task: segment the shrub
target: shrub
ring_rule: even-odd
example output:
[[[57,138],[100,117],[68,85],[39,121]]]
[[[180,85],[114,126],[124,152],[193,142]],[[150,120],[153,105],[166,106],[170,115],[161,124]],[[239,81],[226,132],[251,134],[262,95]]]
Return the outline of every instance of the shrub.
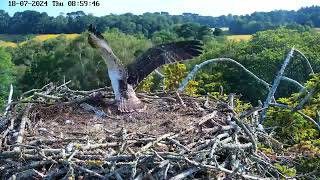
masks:
[[[268,127],[269,126],[275,127],[276,136],[284,142],[284,143],[293,144],[299,143],[303,141],[311,140],[319,138],[319,132],[316,128],[314,124],[308,121],[301,115],[297,113],[293,113],[291,110],[278,107],[271,107],[268,112],[268,118],[265,123]],[[320,108],[320,75],[316,74],[311,77],[307,82],[305,86],[307,91],[312,91],[310,90],[315,89],[315,93],[309,102],[305,104],[305,105],[301,111],[307,115],[314,119],[318,118],[317,116],[317,112]],[[281,98],[276,101],[279,103],[285,104],[293,108],[298,105],[302,98],[306,96],[306,90],[302,93],[296,93],[287,98]]]

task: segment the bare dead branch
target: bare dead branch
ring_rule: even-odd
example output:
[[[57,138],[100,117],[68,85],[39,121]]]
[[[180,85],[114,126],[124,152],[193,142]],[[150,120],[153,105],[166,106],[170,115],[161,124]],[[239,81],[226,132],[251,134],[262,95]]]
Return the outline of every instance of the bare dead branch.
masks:
[[[259,78],[253,73],[243,66],[243,65],[236,61],[232,59],[228,58],[215,58],[217,59],[213,59],[205,61],[195,66],[194,67],[193,69],[182,82],[179,87],[178,91],[181,92],[183,92],[186,87],[191,79],[193,79],[193,78],[200,69],[208,64],[215,63],[232,63],[240,67],[241,68],[256,80],[263,85],[268,89],[270,88],[270,84],[263,80]]]

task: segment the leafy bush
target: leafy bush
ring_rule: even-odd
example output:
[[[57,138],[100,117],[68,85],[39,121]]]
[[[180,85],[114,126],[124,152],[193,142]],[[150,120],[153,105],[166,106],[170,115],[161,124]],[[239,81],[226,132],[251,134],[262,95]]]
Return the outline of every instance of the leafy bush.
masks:
[[[188,73],[187,68],[185,64],[177,63],[178,64],[166,65],[164,66],[163,71],[165,76],[164,85],[164,89],[167,91],[173,91],[177,90],[182,81],[187,75]],[[195,96],[197,91],[197,88],[199,84],[197,81],[191,80],[190,79],[189,83],[185,89],[184,92],[185,93],[192,96]]]
[[[9,53],[5,51],[5,49],[0,47],[0,113],[3,108],[5,104],[5,100],[7,99],[9,90],[9,86],[14,83],[14,77],[15,69],[14,65],[11,61],[11,57]]]
[[[21,72],[19,82],[20,88],[23,92],[33,88],[39,88],[50,82],[61,83],[64,79],[73,81],[69,85],[73,88],[86,90],[104,86],[110,82],[106,77],[107,73],[106,74],[107,69],[105,64],[98,51],[92,48],[87,42],[87,35],[85,33],[78,37],[72,37],[75,39],[70,39],[69,36],[62,35],[56,38],[52,38],[42,42],[36,41],[28,41],[17,47],[10,50],[13,56],[14,63],[19,66],[19,72]],[[140,36],[136,36],[126,35],[115,30],[112,30],[103,34],[110,44],[117,56],[126,64],[130,63],[138,53],[151,46],[151,42]]]
[[[319,177],[320,175],[320,137],[319,139],[308,141],[304,141],[297,144],[287,149],[288,153],[291,153],[298,154],[298,156],[296,156],[295,160],[297,163],[296,168],[298,173],[304,174],[312,172],[315,176]]]
[[[268,112],[268,118],[265,123],[268,127],[269,126],[275,127],[276,136],[284,143],[293,144],[300,143],[300,142],[319,138],[319,132],[316,128],[314,124],[306,120],[301,114],[291,112],[291,110],[278,107],[271,107]],[[307,82],[305,86],[309,92],[313,89],[315,89],[315,93],[311,100],[303,107],[302,112],[314,119],[317,119],[317,112],[320,108],[320,75],[316,74],[311,77]],[[285,104],[292,108],[296,107],[304,96],[306,95],[306,92],[302,93],[296,93],[287,98],[281,98],[276,101],[279,103]]]
[[[268,82],[271,83],[275,77],[289,51],[293,46],[303,52],[308,58],[314,68],[314,72],[320,72],[320,42],[320,34],[312,31],[301,32],[294,30],[280,28],[278,29],[259,32],[253,35],[251,40],[247,41],[235,42],[214,40],[206,43],[204,53],[197,62],[201,62],[210,59],[222,57],[231,58],[236,60],[259,77]],[[235,92],[243,95],[243,98],[255,104],[260,99],[265,99],[267,92],[265,88],[241,69],[231,64],[214,64],[209,67],[210,71],[205,72],[209,74],[222,73],[222,75],[219,82],[226,82],[225,89],[229,92]],[[297,80],[299,82],[305,82],[310,71],[302,60],[301,56],[295,55],[288,67],[285,75]],[[286,97],[293,93],[299,91],[296,87],[282,82],[276,95],[278,97]]]
[[[155,74],[151,74],[147,77],[139,84],[138,89],[143,92],[151,92],[154,85],[154,80],[155,82],[154,75]]]
[[[275,163],[274,165],[279,172],[283,175],[286,175],[282,177],[282,179],[286,179],[286,177],[294,177],[296,174],[296,169],[294,168],[288,168],[288,167],[284,165],[280,165],[279,163]]]

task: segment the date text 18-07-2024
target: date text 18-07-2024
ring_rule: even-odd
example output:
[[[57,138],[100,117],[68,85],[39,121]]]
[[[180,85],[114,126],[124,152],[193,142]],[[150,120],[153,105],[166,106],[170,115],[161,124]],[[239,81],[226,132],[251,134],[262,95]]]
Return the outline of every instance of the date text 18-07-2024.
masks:
[[[100,2],[95,0],[95,1],[89,1],[82,0],[78,1],[74,0],[68,1],[62,2],[64,1],[45,1],[41,0],[39,1],[8,1],[8,5],[11,6],[47,6],[51,4],[53,6],[100,6]]]

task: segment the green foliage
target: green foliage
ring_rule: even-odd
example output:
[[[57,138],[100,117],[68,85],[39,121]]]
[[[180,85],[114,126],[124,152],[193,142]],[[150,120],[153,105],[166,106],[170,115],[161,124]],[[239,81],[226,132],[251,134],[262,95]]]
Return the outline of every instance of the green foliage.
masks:
[[[297,170],[303,174],[310,173],[310,172],[314,172],[316,173],[315,175],[319,177],[320,175],[320,157],[315,157],[311,158],[305,158],[299,159],[300,161],[300,165],[297,166]]]
[[[196,23],[187,23],[185,24],[179,25],[175,27],[174,28],[175,33],[180,37],[187,39],[196,39],[203,40],[213,35],[212,31],[209,27],[205,25],[201,25]]]
[[[168,31],[169,30],[163,30],[156,32],[152,34],[152,38],[151,39],[154,44],[160,44],[167,43],[179,40],[178,37],[178,35],[176,33]]]
[[[268,82],[272,83],[284,60],[288,52],[293,46],[301,51],[307,56],[316,72],[320,72],[320,52],[319,50],[320,34],[312,31],[308,32],[301,32],[294,30],[279,28],[281,29],[259,32],[253,36],[251,40],[247,42],[232,42],[219,40],[214,40],[206,42],[204,54],[202,55],[197,63],[210,59],[221,57],[231,58],[236,60],[259,77]],[[266,88],[241,69],[233,64],[216,64],[212,65],[209,65],[208,70],[206,73],[211,74],[221,73],[222,75],[219,82],[227,82],[224,86],[227,92],[234,92],[238,94],[242,94],[243,98],[251,102],[256,103],[258,99],[262,100],[266,98],[267,92]],[[310,72],[301,56],[295,55],[292,60],[287,69],[285,75],[296,80],[301,83],[305,82]],[[277,97],[286,97],[299,90],[296,86],[283,82],[282,82],[276,94]]]
[[[113,29],[109,31],[103,34],[103,35],[108,42],[109,42],[111,47],[114,52],[122,62],[126,65],[134,60],[134,58],[144,51],[152,46],[152,43],[144,37],[140,35],[133,36],[131,35],[127,35],[118,31],[117,29]]]
[[[218,36],[219,36],[223,34],[223,30],[220,28],[215,28],[213,32],[213,35]]]
[[[283,142],[289,144],[295,144],[300,142],[319,138],[319,132],[316,128],[314,124],[306,120],[304,117],[297,113],[292,113],[291,110],[278,107],[271,107],[268,112],[268,120],[264,123],[268,126],[277,127],[275,130],[277,137]],[[316,92],[310,101],[303,107],[302,112],[314,119],[318,118],[316,113],[320,108],[320,74],[313,75],[309,81],[307,81],[306,85],[306,90],[310,91],[314,88],[316,88]],[[292,108],[296,107],[299,103],[304,96],[305,98],[306,92],[293,94],[287,98],[281,98],[276,101],[279,103],[285,104]]]
[[[198,34],[205,34],[208,29],[204,26],[213,27],[229,27],[231,34],[249,34],[268,29],[274,29],[283,26],[295,29],[308,29],[305,27],[320,27],[319,13],[320,11],[320,6],[310,6],[312,7],[303,8],[297,11],[286,11],[256,12],[249,15],[223,15],[218,17],[202,16],[198,14],[188,13],[184,13],[181,15],[171,15],[167,12],[145,13],[141,15],[135,15],[131,13],[127,13],[119,15],[112,14],[100,17],[97,17],[90,14],[86,14],[82,11],[71,12],[64,15],[62,14],[56,17],[52,17],[47,14],[29,10],[22,12],[16,12],[12,17],[6,12],[0,9],[0,33],[15,34],[25,34],[78,33],[84,32],[89,24],[93,23],[98,25],[100,31],[104,31],[109,28],[117,28],[122,32],[129,34],[142,34],[146,37],[150,38],[154,32],[165,30],[169,30],[176,25],[193,23],[202,26]],[[180,32],[189,37],[188,33],[195,33],[189,31],[190,25]],[[199,40],[204,37],[198,36]]]
[[[20,89],[24,91],[34,88],[39,88],[50,82],[61,83],[64,79],[68,80],[72,80],[71,85],[72,88],[81,89],[92,89],[106,85],[109,81],[106,77],[106,66],[98,51],[92,48],[87,42],[87,36],[85,32],[79,37],[73,40],[68,39],[63,35],[59,37],[42,42],[33,41],[29,41],[10,50],[13,55],[13,61],[18,67],[20,74],[18,73]],[[151,42],[140,36],[134,36],[126,35],[115,30],[103,34],[111,45],[116,55],[126,64],[130,63],[138,53],[143,51],[147,48],[151,46]]]
[[[18,43],[32,38],[35,36],[33,35],[26,35],[16,34],[12,35],[8,34],[0,34],[0,41],[6,41]]]
[[[316,139],[318,140],[304,141],[299,143],[288,149],[288,152],[299,154],[301,154],[304,156],[299,156],[294,160],[298,162],[296,168],[298,173],[307,174],[305,173],[316,172],[315,176],[319,177],[320,173],[320,139]]]
[[[25,73],[25,74],[21,80],[22,88],[24,91],[31,88],[38,88],[50,82],[61,83],[64,79],[68,80],[72,80],[71,86],[74,88],[90,89],[90,87],[99,85],[100,80],[103,76],[104,72],[98,67],[105,65],[102,60],[86,42],[86,38],[82,36],[70,42],[64,37],[48,40],[42,43],[40,42],[26,43],[26,45],[22,45],[22,49],[28,49],[34,46],[39,48],[39,51],[34,53],[29,54],[32,58]]]
[[[176,63],[178,64],[166,65],[164,66],[163,70],[165,78],[164,83],[164,87],[165,91],[176,91],[184,78],[186,77],[188,72],[187,69],[186,65],[184,64]],[[199,85],[197,81],[191,80],[190,80],[188,85],[185,89],[184,93],[189,94],[187,95],[195,96],[196,94],[198,85]]]
[[[244,101],[240,100],[239,96],[235,95],[234,98],[234,111],[237,113],[241,113],[252,108],[252,105],[251,104]],[[219,92],[210,92],[209,94],[209,98],[210,97],[214,99],[225,100],[223,101],[228,102],[228,95],[226,94],[221,95]]]
[[[296,169],[294,168],[288,168],[288,167],[284,165],[280,165],[279,163],[275,163],[274,165],[277,170],[283,175],[285,176],[282,176],[282,179],[286,179],[286,177],[292,177],[296,176]]]
[[[149,94],[152,90],[153,85],[154,87],[154,74],[151,74],[147,77],[139,84],[138,89],[143,92],[149,92]]]
[[[244,112],[250,109],[252,109],[252,105],[250,103],[243,101],[238,98],[235,98],[234,104],[235,108],[234,107],[235,112],[240,113]]]
[[[15,69],[14,65],[11,61],[11,57],[9,53],[4,50],[4,49],[0,47],[0,113],[3,108],[5,104],[5,100],[7,99],[10,85],[14,83],[14,77]]]
[[[221,85],[222,87],[225,83],[220,81],[221,79],[222,74],[221,73],[209,74],[204,70],[200,72],[197,75],[195,80],[198,82],[199,86],[197,90],[198,94],[200,94],[204,95],[211,92],[218,92]]]

